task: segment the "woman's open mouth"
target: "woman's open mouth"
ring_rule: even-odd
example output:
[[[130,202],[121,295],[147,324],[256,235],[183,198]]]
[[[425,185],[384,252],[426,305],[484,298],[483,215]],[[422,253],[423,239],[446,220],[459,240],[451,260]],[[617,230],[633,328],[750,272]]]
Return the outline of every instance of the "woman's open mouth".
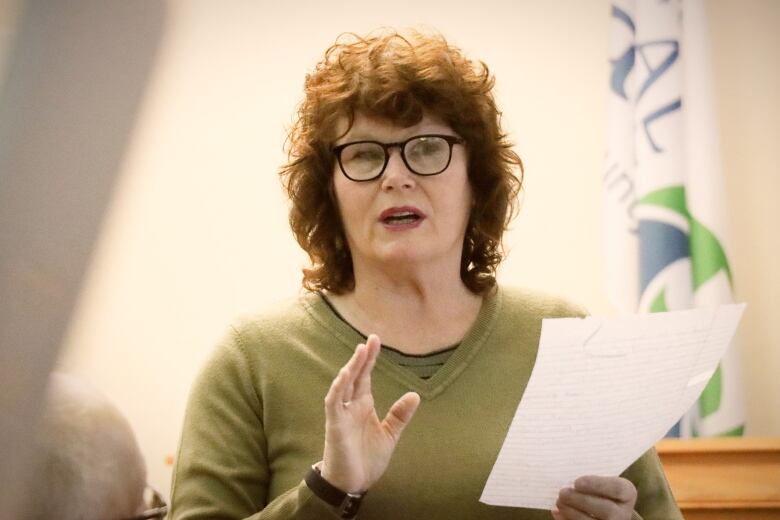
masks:
[[[419,210],[413,207],[403,207],[401,208],[391,208],[382,212],[380,216],[380,220],[386,229],[399,230],[410,229],[416,227],[425,219],[425,215]]]

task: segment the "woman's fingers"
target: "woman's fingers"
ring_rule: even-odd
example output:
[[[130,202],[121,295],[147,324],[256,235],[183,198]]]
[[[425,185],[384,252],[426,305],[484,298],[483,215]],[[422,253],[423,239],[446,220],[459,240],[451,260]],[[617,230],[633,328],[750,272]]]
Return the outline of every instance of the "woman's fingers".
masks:
[[[594,518],[606,520],[629,518],[622,514],[623,508],[618,504],[612,500],[602,497],[581,493],[572,488],[563,488],[559,494],[559,498],[556,504],[567,519],[572,520],[580,516],[574,513],[581,513],[584,518]]]
[[[609,477],[595,476],[594,475],[579,477],[574,484],[574,488],[580,492],[610,498],[619,502],[633,503],[636,499],[637,492],[635,487],[629,480],[619,477]]]
[[[344,367],[341,368],[331,384],[331,386],[325,398],[325,404],[332,410],[340,409],[344,407],[343,403],[349,403],[352,399],[354,388],[355,379],[364,365],[366,360],[366,348],[364,344],[359,344],[353,355]]]
[[[345,409],[344,403],[348,403],[357,398],[370,392],[370,376],[381,346],[379,338],[372,334],[367,340],[366,344],[359,344],[346,364],[342,367],[333,381],[325,399],[326,404],[333,409]]]
[[[381,344],[379,339],[375,334],[370,334],[365,344],[366,352],[366,359],[359,374],[357,375],[354,387],[354,395],[358,397],[371,392],[371,374],[380,350]]]
[[[393,404],[381,424],[385,430],[393,439],[396,443],[404,429],[411,420],[419,405],[420,401],[420,396],[414,392],[407,392]]]
[[[358,344],[353,355],[345,366],[346,370],[345,372],[344,391],[342,394],[342,402],[347,403],[352,402],[354,395],[355,383],[365,364],[367,359],[366,346],[365,344]]]
[[[593,515],[593,516],[589,514],[574,508],[558,503],[557,505],[558,509],[558,514],[553,513],[553,517],[557,520],[594,520],[594,518],[600,518]],[[604,520],[608,520],[605,517]]]
[[[565,488],[560,491],[558,500],[556,504],[564,518],[571,520],[581,518],[595,518],[605,520],[630,520],[636,499],[636,489],[632,483],[626,479],[618,477],[585,476],[577,479],[573,488]]]

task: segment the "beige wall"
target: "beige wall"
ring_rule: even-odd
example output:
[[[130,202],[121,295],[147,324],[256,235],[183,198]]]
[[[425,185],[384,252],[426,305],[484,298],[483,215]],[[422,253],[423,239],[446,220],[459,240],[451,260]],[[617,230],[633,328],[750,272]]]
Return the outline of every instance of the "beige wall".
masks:
[[[776,154],[780,143],[780,31],[780,2],[772,0],[754,0],[743,2],[719,0],[706,3],[710,9],[715,78],[721,141],[730,220],[731,253],[737,298],[748,303],[748,310],[740,327],[743,349],[749,433],[760,435],[780,435],[780,331],[774,321],[780,311],[778,300],[780,293],[780,234],[777,227],[780,222],[780,168]]]
[[[380,25],[407,26],[421,23],[436,28],[474,57],[486,61],[498,78],[498,93],[507,125],[527,166],[524,208],[507,238],[511,253],[500,275],[504,283],[538,287],[566,295],[605,315],[612,312],[602,291],[600,232],[601,177],[605,144],[606,48],[609,4],[606,0],[541,2],[488,0],[469,2],[401,0],[379,9],[357,1],[340,2],[338,10],[323,2],[276,3],[172,1],[166,37],[107,222],[72,326],[62,364],[105,390],[130,417],[148,461],[151,482],[167,493],[170,471],[165,459],[175,453],[187,392],[193,376],[228,323],[239,314],[253,312],[297,291],[303,257],[288,233],[285,208],[275,173],[284,158],[281,147],[306,72],[340,31],[362,32]],[[780,281],[776,267],[778,206],[771,201],[780,188],[774,157],[780,135],[778,122],[780,2],[708,0],[714,41],[714,59],[732,239],[731,254],[739,298],[750,303],[741,331],[748,398],[749,434],[780,436],[780,335],[772,325]]]

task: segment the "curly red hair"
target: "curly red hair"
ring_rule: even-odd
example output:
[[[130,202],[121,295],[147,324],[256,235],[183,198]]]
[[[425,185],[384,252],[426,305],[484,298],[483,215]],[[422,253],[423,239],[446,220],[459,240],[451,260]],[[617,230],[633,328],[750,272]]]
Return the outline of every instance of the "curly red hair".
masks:
[[[469,157],[468,174],[474,200],[464,240],[460,272],[463,283],[475,294],[482,294],[494,285],[496,269],[503,257],[502,235],[516,211],[517,196],[522,186],[522,163],[501,129],[499,112],[492,92],[495,80],[483,62],[472,62],[441,36],[410,32],[383,31],[365,37],[349,34],[340,36],[305,80],[304,98],[297,111],[297,119],[288,135],[288,160],[279,173],[292,204],[288,218],[299,245],[309,254],[311,266],[303,270],[303,287],[314,291],[324,289],[337,293],[352,291],[355,283],[351,256],[344,233],[333,188],[335,159],[331,150],[340,119],[347,118],[349,131],[356,113],[387,120],[402,127],[418,124],[425,113],[435,116],[450,126],[465,142]]]

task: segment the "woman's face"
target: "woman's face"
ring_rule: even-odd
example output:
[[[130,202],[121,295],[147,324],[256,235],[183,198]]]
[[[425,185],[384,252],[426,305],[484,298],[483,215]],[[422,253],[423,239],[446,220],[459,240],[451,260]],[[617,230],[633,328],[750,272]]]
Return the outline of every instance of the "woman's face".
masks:
[[[455,144],[452,148],[452,157],[448,166],[440,175],[420,176],[409,170],[403,161],[398,147],[391,148],[389,162],[379,179],[363,182],[352,181],[343,174],[338,163],[334,164],[334,188],[348,244],[356,267],[368,263],[380,268],[394,268],[400,265],[427,262],[433,266],[453,261],[459,266],[465,233],[472,204],[472,194],[467,171],[467,153],[464,144]],[[394,126],[389,121],[370,118],[358,113],[349,132],[338,140],[335,145],[364,140],[374,140],[384,143],[399,142],[421,134],[437,134],[457,136],[451,128],[428,114],[417,124],[406,128]]]

